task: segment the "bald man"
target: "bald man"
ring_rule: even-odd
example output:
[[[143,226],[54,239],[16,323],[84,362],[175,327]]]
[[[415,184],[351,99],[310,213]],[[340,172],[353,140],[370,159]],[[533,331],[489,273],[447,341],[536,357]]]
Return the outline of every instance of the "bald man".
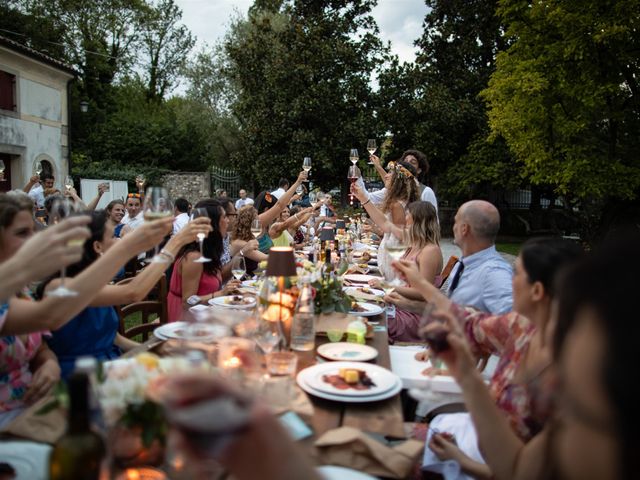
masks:
[[[450,276],[448,295],[454,303],[472,306],[480,310],[496,314],[512,311],[512,268],[495,249],[495,241],[500,225],[500,214],[493,204],[480,200],[474,200],[461,205],[456,214],[453,228],[454,243],[460,247],[462,254],[460,261],[454,268]]]

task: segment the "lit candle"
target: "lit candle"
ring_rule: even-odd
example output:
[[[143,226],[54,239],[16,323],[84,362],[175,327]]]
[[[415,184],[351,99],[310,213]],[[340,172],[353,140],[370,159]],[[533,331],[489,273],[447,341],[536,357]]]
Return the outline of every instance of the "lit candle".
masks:
[[[144,467],[140,468],[130,468],[118,475],[117,480],[166,480],[168,479],[167,475],[163,472],[154,468],[148,467]]]
[[[223,368],[228,368],[228,369],[241,367],[242,363],[241,361],[238,357],[234,356],[224,361],[223,362]]]

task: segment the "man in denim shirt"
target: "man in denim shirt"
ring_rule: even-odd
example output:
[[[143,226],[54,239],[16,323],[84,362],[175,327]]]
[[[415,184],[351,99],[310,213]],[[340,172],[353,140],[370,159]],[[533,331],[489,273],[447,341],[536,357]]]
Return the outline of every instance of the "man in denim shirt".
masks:
[[[456,214],[453,228],[454,236],[454,243],[462,249],[462,257],[451,272],[449,286],[447,292],[452,301],[459,304],[472,306],[480,310],[496,314],[512,311],[512,268],[495,249],[495,241],[500,225],[500,214],[493,204],[480,200],[473,200],[462,205]]]

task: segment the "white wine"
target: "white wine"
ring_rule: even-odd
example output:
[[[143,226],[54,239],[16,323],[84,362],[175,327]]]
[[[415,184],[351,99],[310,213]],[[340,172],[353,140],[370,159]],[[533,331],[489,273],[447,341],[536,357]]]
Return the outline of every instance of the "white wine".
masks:
[[[172,212],[168,211],[155,212],[153,211],[145,211],[143,217],[145,221],[149,221],[150,222],[163,219],[172,216]]]
[[[388,254],[395,260],[400,260],[405,252],[407,248],[407,246],[403,245],[386,245],[385,247],[387,251]]]
[[[72,247],[79,246],[83,246],[85,242],[85,239],[81,239],[83,238],[79,239],[74,239],[70,240],[67,242],[67,246]]]
[[[104,442],[98,434],[91,430],[90,424],[89,380],[86,373],[75,373],[69,378],[68,385],[70,400],[70,407],[68,413],[68,426],[67,431],[56,443],[49,458],[49,479],[54,480],[69,480],[73,479],[94,480],[101,478],[101,471],[105,461],[106,451]]]
[[[351,156],[353,157],[350,157],[351,162],[355,165],[356,165],[359,159],[359,157],[355,156]]]
[[[235,280],[240,280],[244,275],[245,274],[245,270],[232,269],[232,275],[237,279]]]
[[[205,237],[205,234],[203,233],[197,233],[197,237],[200,242],[204,241]]]
[[[251,231],[251,232],[255,238],[258,238],[260,235],[262,231],[261,227],[260,229],[256,228],[252,228]]]
[[[370,155],[372,155],[376,152],[377,148],[369,148],[368,151]]]
[[[303,169],[305,172],[309,172],[310,171],[312,167],[309,165],[305,165],[304,164]]]

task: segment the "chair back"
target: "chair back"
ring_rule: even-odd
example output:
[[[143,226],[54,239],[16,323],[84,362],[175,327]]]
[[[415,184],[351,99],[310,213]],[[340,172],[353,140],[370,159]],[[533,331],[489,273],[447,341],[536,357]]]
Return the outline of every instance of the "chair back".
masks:
[[[443,269],[439,277],[440,279],[440,284],[436,286],[441,289],[446,283],[447,280],[450,275],[453,268],[459,260],[458,256],[452,255],[448,260]]]
[[[120,318],[119,333],[127,338],[132,339],[138,335],[142,335],[142,341],[148,340],[149,334],[156,328],[161,325],[161,320],[162,308],[160,303],[156,301],[140,301],[124,306],[119,309]],[[126,328],[126,318],[138,313],[140,314],[140,323],[129,328]]]

